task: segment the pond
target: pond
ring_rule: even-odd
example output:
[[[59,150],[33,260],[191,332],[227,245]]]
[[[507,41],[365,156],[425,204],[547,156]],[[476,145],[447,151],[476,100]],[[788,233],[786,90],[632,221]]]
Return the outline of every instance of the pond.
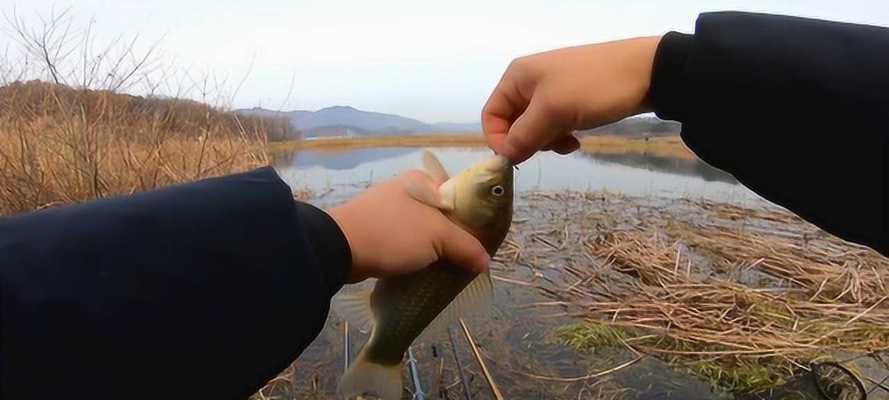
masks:
[[[685,371],[672,368],[656,358],[647,357],[602,379],[576,379],[597,371],[608,370],[632,361],[634,355],[623,349],[604,349],[590,353],[580,353],[554,339],[554,333],[561,327],[576,321],[567,315],[527,306],[548,301],[528,282],[560,278],[561,263],[569,264],[584,255],[572,250],[554,258],[540,261],[537,265],[515,265],[507,259],[497,257],[492,268],[497,283],[493,310],[490,314],[466,318],[495,381],[507,399],[608,399],[613,398],[658,399],[703,399],[732,398]],[[577,152],[566,157],[550,153],[539,154],[520,166],[516,174],[516,220],[511,237],[518,236],[515,231],[541,229],[547,222],[576,205],[534,197],[542,192],[606,192],[615,194],[620,207],[637,207],[628,203],[620,206],[620,196],[651,199],[657,208],[699,199],[729,203],[762,205],[766,203],[727,174],[698,161],[637,154],[598,154]],[[276,156],[275,167],[292,188],[308,188],[313,194],[312,202],[322,207],[344,201],[369,185],[420,165],[421,148],[369,148],[345,151],[302,151]],[[451,331],[421,338],[413,346],[423,387],[430,399],[464,399],[458,368],[466,374],[472,399],[494,399],[460,329],[452,326]],[[295,364],[291,395],[296,398],[332,399],[348,353],[353,357],[367,339],[367,333],[343,324],[334,304],[324,330]],[[433,150],[450,172],[456,172],[489,155],[491,151],[481,148],[441,148]],[[347,350],[344,333],[347,329],[349,340]],[[410,387],[410,381],[405,374],[405,384]]]

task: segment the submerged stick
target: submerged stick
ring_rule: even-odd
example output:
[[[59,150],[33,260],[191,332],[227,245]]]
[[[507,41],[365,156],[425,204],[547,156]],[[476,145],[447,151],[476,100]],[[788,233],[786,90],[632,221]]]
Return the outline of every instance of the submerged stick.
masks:
[[[464,373],[463,368],[458,356],[455,342],[452,331],[449,326],[447,329],[452,351],[453,356],[456,366],[461,383],[462,383],[465,400],[471,400],[471,395],[469,386]]]
[[[349,329],[349,325],[348,321],[344,321],[344,373],[347,373],[350,363],[350,346]]]
[[[461,326],[477,362],[479,365],[488,384],[492,394],[496,400],[502,400],[504,399],[492,377],[485,364],[466,324],[462,318],[458,320]]]
[[[604,376],[616,372],[632,365],[641,360],[644,356],[638,356],[638,357],[607,370],[592,373],[584,376],[567,378],[563,377],[557,377],[534,374],[518,371],[523,375],[536,379],[542,380],[568,383],[573,382],[583,381]]]

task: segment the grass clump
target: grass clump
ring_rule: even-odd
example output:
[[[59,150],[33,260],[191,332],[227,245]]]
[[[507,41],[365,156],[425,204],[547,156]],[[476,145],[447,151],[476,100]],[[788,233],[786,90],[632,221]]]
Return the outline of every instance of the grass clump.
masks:
[[[671,355],[666,352],[685,353],[717,353],[729,349],[718,345],[704,345],[662,337],[649,335],[638,337],[634,335],[625,328],[600,321],[586,321],[563,326],[557,329],[554,336],[557,342],[570,347],[580,353],[590,353],[600,349],[629,346],[635,349],[656,348],[666,351],[659,357],[676,367],[684,369],[706,382],[719,391],[740,394],[755,393],[784,384],[796,371],[783,360],[773,357],[754,359],[733,356],[699,359],[692,359],[679,355]]]
[[[733,358],[717,360],[702,360],[693,362],[686,366],[691,373],[707,382],[714,387],[727,392],[745,394],[758,392],[784,384],[789,377],[793,375],[793,371],[773,367],[784,364],[778,360],[753,360],[741,358]]]
[[[585,353],[593,351],[599,348],[618,346],[622,345],[628,336],[624,329],[618,327],[595,321],[585,322],[567,325],[559,328],[555,334],[556,341],[572,348],[576,351]]]

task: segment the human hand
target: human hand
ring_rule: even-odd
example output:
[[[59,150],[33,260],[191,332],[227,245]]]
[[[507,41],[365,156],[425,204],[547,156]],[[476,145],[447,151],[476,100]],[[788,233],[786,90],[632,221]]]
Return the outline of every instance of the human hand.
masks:
[[[343,231],[351,248],[353,265],[348,278],[349,283],[355,283],[374,276],[378,278],[409,273],[422,269],[441,259],[445,259],[458,266],[477,272],[485,272],[491,259],[476,238],[453,223],[439,210],[417,201],[408,194],[407,188],[411,185],[438,187],[442,182],[436,182],[428,175],[419,171],[408,171],[393,179],[372,187],[352,200],[328,211]]]
[[[483,128],[490,147],[496,152],[509,158],[515,163],[521,163],[539,150],[552,150],[564,155],[579,149],[579,141],[570,134],[575,130],[592,128],[618,121],[626,117],[645,112],[655,53],[661,37],[646,37],[627,40],[560,49],[519,58],[511,63],[485,105],[482,115]]]

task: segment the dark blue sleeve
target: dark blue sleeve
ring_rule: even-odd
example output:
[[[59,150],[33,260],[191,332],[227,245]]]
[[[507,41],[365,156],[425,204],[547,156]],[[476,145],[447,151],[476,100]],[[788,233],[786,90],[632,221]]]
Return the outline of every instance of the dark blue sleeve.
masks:
[[[683,122],[682,139],[703,160],[736,176],[738,180],[764,197],[787,208],[824,229],[850,241],[863,243],[889,256],[889,82],[889,28],[772,15],[726,12],[700,15],[694,36],[671,32],[662,39],[656,55],[650,96],[658,116]]]
[[[270,167],[248,173],[198,182],[155,191],[0,219],[0,337],[2,365],[2,399],[94,398],[126,399],[193,398],[222,399],[246,398],[291,363],[319,332],[327,316],[331,296],[342,286],[352,261],[347,241],[335,222],[325,212],[293,200],[289,188]]]

